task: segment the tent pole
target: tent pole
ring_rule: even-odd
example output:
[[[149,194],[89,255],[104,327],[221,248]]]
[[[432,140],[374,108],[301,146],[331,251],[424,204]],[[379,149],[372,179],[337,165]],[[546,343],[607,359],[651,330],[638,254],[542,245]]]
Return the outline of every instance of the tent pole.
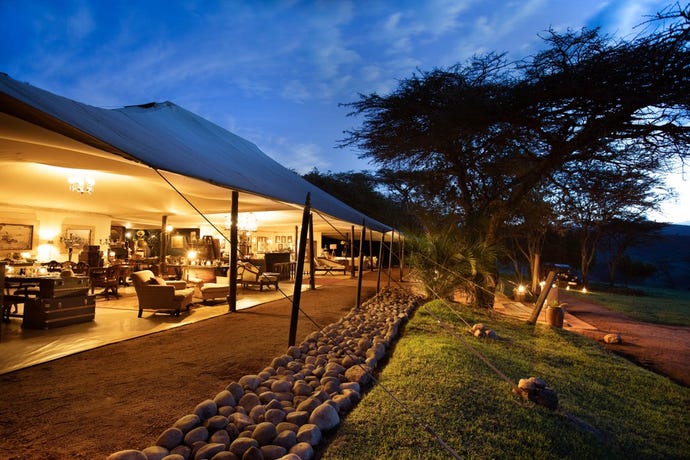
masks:
[[[351,256],[350,254],[351,272],[351,278],[355,278],[355,269],[356,271],[355,262],[354,248],[355,236],[355,229],[354,225],[351,225],[350,242],[349,247],[350,245],[350,250]]]
[[[294,255],[293,256],[295,262],[297,259],[298,247],[299,227],[298,225],[295,225],[294,232],[294,242],[293,251]]]
[[[383,249],[385,241],[385,232],[382,232],[377,266],[378,271],[377,278],[377,285],[376,289],[377,295],[380,291],[381,277],[382,269],[382,265]]]
[[[363,244],[366,237],[366,229],[365,222],[363,219],[362,224],[362,230],[359,248],[359,265],[358,278],[356,300],[356,309],[359,309],[361,304],[362,276],[363,278]]]
[[[238,257],[238,236],[237,232],[239,199],[239,193],[233,190],[231,198],[231,217],[230,240],[230,244],[229,271],[228,275],[229,285],[229,290],[227,298],[228,302],[228,310],[231,312],[236,312],[237,287]]]
[[[399,258],[400,266],[400,282],[403,282],[404,270],[404,239],[402,239],[401,234],[399,231],[400,249],[400,254]]]
[[[373,230],[369,228],[369,259],[370,271],[374,271],[373,258]]]
[[[167,233],[166,229],[167,225],[167,215],[163,215],[161,223],[161,229],[159,245],[159,276],[163,277],[167,274],[166,261],[166,254],[167,250],[166,245]]]
[[[299,247],[293,296],[293,302],[292,306],[288,346],[294,346],[296,341],[297,325],[300,304],[302,280],[303,275],[306,247],[306,243],[310,213],[310,194],[308,191],[306,198],[302,221],[302,226],[300,234]]]
[[[309,247],[310,261],[309,259],[310,267],[310,290],[315,290],[315,270],[312,268],[315,267],[315,261],[316,257],[314,249],[315,249],[313,231],[313,215],[310,214],[309,219]]]
[[[387,287],[390,288],[390,286],[392,275],[393,247],[395,231],[393,228],[391,231],[391,241],[389,251],[388,273]]]

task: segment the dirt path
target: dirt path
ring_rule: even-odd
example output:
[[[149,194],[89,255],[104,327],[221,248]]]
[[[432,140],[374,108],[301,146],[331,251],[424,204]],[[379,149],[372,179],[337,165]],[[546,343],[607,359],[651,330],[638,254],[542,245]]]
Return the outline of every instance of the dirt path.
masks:
[[[599,305],[585,302],[562,291],[558,294],[560,300],[568,304],[567,312],[597,328],[596,330],[578,330],[578,332],[603,343],[603,337],[610,333],[619,333],[623,339],[621,344],[604,344],[605,347],[652,371],[665,375],[677,382],[690,387],[690,327],[670,326],[647,323],[634,320],[620,313],[614,312]]]

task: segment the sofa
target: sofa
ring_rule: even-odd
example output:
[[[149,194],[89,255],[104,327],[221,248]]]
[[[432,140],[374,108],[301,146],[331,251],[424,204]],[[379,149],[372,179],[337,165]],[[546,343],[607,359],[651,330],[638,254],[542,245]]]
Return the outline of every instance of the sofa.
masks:
[[[163,312],[178,316],[183,309],[188,310],[193,301],[194,288],[188,288],[185,281],[167,281],[160,277],[156,277],[151,270],[143,270],[132,273],[131,277],[138,298],[139,306],[138,317],[142,317],[143,309],[151,309],[156,311],[154,313]]]

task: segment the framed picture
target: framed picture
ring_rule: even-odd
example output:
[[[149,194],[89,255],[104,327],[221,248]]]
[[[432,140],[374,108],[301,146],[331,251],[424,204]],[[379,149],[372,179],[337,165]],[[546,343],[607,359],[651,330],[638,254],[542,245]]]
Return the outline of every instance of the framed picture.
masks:
[[[73,247],[84,247],[90,245],[92,240],[92,228],[84,227],[78,227],[64,227],[64,229],[62,237],[62,241],[66,248]]]
[[[26,225],[14,224],[0,223],[0,250],[28,250],[32,249],[33,237],[33,225]]]
[[[124,226],[111,226],[110,237],[109,235],[109,240],[115,243],[120,243],[124,242],[125,228]]]

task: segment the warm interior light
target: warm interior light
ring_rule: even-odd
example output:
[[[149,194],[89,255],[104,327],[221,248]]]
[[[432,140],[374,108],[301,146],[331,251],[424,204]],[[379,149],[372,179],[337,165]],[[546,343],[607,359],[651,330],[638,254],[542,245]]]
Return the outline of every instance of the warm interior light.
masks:
[[[168,232],[168,233],[172,231],[173,230],[173,226],[171,225],[167,225],[166,228],[166,232]]]
[[[525,286],[521,284],[519,286],[518,284],[517,291],[520,293],[524,293],[526,290]]]
[[[191,260],[195,260],[196,259],[198,254],[197,251],[193,250],[191,250],[187,252],[187,258]]]
[[[83,194],[85,193],[92,194],[94,190],[95,183],[95,179],[91,177],[87,176],[81,176],[75,175],[69,177],[68,181],[69,185],[71,191]]]

